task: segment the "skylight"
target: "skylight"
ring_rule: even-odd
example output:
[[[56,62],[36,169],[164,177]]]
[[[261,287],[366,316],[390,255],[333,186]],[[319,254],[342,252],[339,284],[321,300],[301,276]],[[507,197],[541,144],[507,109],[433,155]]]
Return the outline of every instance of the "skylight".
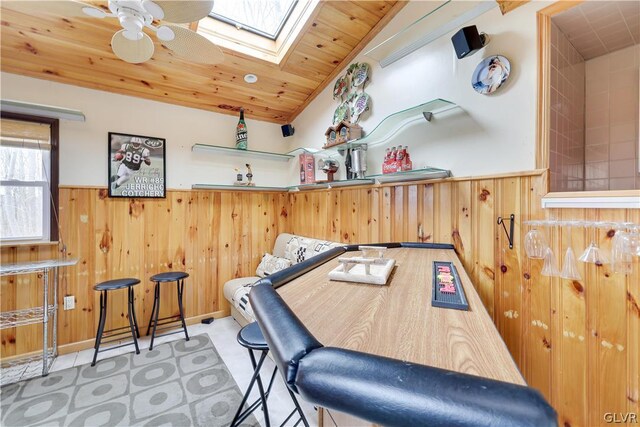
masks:
[[[278,38],[279,34],[297,3],[297,0],[216,0],[210,16],[213,18],[264,37],[274,40]]]

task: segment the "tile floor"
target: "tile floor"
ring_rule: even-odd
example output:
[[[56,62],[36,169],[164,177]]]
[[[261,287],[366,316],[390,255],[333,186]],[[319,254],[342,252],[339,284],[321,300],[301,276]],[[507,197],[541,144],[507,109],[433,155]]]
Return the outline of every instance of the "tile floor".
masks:
[[[242,391],[246,390],[252,374],[251,364],[247,351],[237,343],[236,336],[240,329],[240,325],[231,317],[227,317],[220,319],[216,319],[211,325],[199,324],[188,326],[189,335],[208,334],[213,343]],[[278,374],[275,380],[272,391],[268,401],[271,425],[280,425],[293,409],[294,407],[280,375]],[[93,356],[93,349],[87,349],[79,352],[61,355],[54,361],[51,371],[56,371],[80,365],[91,363]],[[311,426],[317,426],[317,413],[312,405],[299,398],[300,403]],[[98,359],[111,357],[133,351],[133,345],[131,345],[100,354]],[[275,365],[271,359],[267,358],[262,369],[263,381],[267,382]],[[155,339],[154,345],[185,338],[182,334],[175,334]],[[148,348],[150,341],[149,337],[144,336],[138,341],[141,352]],[[253,412],[263,427],[265,424],[262,411],[258,410]],[[258,397],[257,388],[255,386],[249,401],[251,402]],[[297,421],[295,417],[286,424],[293,425]]]

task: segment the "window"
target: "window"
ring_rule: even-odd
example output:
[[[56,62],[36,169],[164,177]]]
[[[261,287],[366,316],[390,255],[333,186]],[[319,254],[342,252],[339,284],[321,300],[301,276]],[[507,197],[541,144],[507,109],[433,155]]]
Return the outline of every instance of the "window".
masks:
[[[234,26],[240,29],[244,29],[253,33],[273,40],[277,39],[281,31],[292,12],[297,2],[296,0],[217,0],[210,15],[213,18]]]
[[[57,240],[57,143],[58,119],[39,118],[3,113],[0,128],[0,242],[41,242]]]

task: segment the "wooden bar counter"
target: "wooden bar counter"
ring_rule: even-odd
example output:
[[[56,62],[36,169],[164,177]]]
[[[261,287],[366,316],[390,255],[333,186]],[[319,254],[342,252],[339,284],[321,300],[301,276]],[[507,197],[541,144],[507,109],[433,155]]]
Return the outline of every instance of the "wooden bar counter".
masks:
[[[385,258],[396,259],[396,266],[386,286],[362,284],[328,280],[328,272],[339,265],[338,259],[333,259],[279,288],[278,292],[309,330],[323,345],[349,349],[523,385],[524,380],[454,251],[449,249],[393,248],[386,251]],[[461,279],[469,306],[469,311],[441,308],[431,306],[433,261],[446,261],[453,262]],[[347,256],[359,256],[362,252],[349,252]]]
[[[326,275],[339,264],[337,259],[333,259],[278,289],[282,297],[310,331],[323,345],[344,348],[519,384],[525,384],[524,380],[457,257],[453,250],[435,249],[393,248],[386,251],[385,257],[396,259],[396,266],[386,286],[330,281]],[[469,305],[469,311],[431,307],[433,261],[452,261],[460,276]],[[350,252],[347,256],[359,256],[361,252]]]

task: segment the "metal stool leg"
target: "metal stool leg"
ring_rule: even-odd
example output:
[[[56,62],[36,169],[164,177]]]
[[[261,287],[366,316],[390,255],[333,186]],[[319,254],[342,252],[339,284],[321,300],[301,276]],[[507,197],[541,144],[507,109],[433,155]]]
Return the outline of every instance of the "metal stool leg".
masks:
[[[94,348],[95,350],[98,346],[99,339],[100,335],[98,332],[100,331],[100,326],[102,321],[103,307],[103,292],[100,292],[100,304],[99,302],[100,307],[99,318],[99,322],[94,343]]]
[[[135,295],[133,291],[133,287],[130,288],[132,295],[132,301],[130,309],[130,314],[133,318],[133,322],[135,327],[137,338],[140,338],[140,334],[137,319],[135,312]]]
[[[134,344],[136,350],[136,354],[140,353],[137,340],[137,333],[134,320],[134,314],[133,310],[134,300],[134,295],[133,288],[129,286],[128,293],[128,308],[129,314],[128,316],[132,335]]]
[[[305,426],[305,427],[309,427],[309,424],[304,414],[304,413],[297,400],[294,393],[287,387],[287,389],[294,403],[295,407],[301,418],[296,424],[297,425],[300,421],[301,420]]]
[[[160,309],[160,283],[156,281],[155,294],[155,298],[157,302],[155,313],[151,314],[154,315],[152,335],[149,350],[152,350],[154,342],[155,334],[158,322],[158,318]]]
[[[259,391],[261,402],[262,400],[262,408],[264,413],[265,423],[266,427],[270,427],[270,421],[268,411],[267,400],[262,382],[260,375],[258,375],[257,379],[256,379]],[[254,367],[256,366],[255,357],[253,351],[249,350],[250,355],[252,363]],[[263,352],[262,359],[264,361],[264,356],[268,352]]]
[[[157,302],[157,291],[158,283],[156,283],[156,285],[154,289],[154,297],[153,304],[150,321],[149,320],[148,328],[146,333],[147,337],[149,335],[156,308]]]
[[[178,301],[180,316],[181,321],[184,332],[185,333],[186,341],[189,341],[189,337],[184,317],[183,302],[184,279],[176,281],[177,284],[178,300]]]
[[[229,427],[235,427],[242,423],[258,406],[259,402],[266,402],[266,397],[263,401],[262,396],[243,413],[242,409],[247,401],[254,384],[258,380],[261,368],[268,352],[264,351],[256,365],[252,350],[249,349],[252,365],[254,368],[254,372],[248,386],[240,403],[237,411]],[[269,423],[268,418],[266,418],[268,424]]]
[[[100,318],[96,338],[94,356],[92,361],[91,366],[95,366],[104,329],[106,321],[107,303],[107,291],[102,291],[100,295]]]

